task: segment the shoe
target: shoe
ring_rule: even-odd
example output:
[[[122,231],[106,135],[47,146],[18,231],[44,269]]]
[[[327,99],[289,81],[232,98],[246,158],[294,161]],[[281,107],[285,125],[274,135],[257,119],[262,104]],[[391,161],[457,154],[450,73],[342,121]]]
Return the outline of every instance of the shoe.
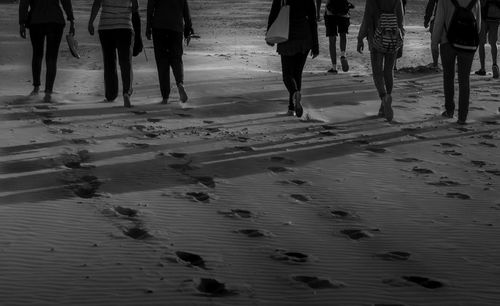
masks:
[[[327,73],[334,74],[338,74],[338,71],[336,69],[332,68],[328,70]]]
[[[466,125],[467,124],[466,120],[458,119],[457,122],[457,124],[462,125]]]
[[[497,66],[496,64],[492,66],[493,78],[497,79],[498,77],[499,79],[499,69],[498,64]]]
[[[347,72],[349,71],[349,67],[348,62],[345,56],[342,56],[340,57],[341,65],[343,72]]]
[[[179,93],[179,98],[182,103],[184,103],[188,100],[188,96],[187,96],[186,92],[182,83],[178,83],[177,85]]]
[[[475,71],[476,76],[477,75],[484,76],[486,75],[486,71],[483,69],[479,69],[481,70]]]
[[[48,92],[46,92],[44,98],[43,97],[43,102],[47,103],[51,103],[52,101],[52,93]]]
[[[163,98],[161,102],[159,103],[162,104],[168,104],[168,98]]]
[[[39,94],[39,88],[38,86],[34,86],[34,88],[30,94],[30,96],[35,96]]]
[[[441,117],[449,118],[453,118],[453,111],[449,111],[445,110],[441,115],[443,116]]]
[[[293,101],[295,106],[294,108],[296,117],[300,118],[303,114],[303,108],[301,104],[301,93],[298,91],[296,91],[293,95]]]
[[[382,102],[379,108],[378,115],[378,117],[383,118],[385,118],[384,107],[384,106],[383,102]]]
[[[384,104],[384,111],[385,117],[388,122],[391,122],[393,119],[393,110],[391,105],[392,103],[392,97],[390,94],[386,94],[383,100]]]
[[[290,109],[289,109],[286,114],[288,116],[294,116],[295,115],[294,110]]]
[[[123,95],[124,107],[129,108],[131,108],[132,107],[130,99],[130,95],[129,94],[125,94]]]

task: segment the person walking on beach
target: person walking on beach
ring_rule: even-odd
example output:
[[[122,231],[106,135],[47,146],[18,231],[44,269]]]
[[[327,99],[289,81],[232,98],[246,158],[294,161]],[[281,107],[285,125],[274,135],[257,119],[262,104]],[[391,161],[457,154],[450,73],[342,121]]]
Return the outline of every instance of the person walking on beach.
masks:
[[[170,68],[171,68],[175,79],[179,94],[179,98],[181,102],[185,103],[188,99],[184,86],[184,76],[182,56],[183,54],[183,36],[187,45],[193,32],[191,18],[187,0],[171,0],[167,1],[161,0],[148,0],[147,9],[147,15],[146,36],[148,40],[153,39],[154,50],[162,98],[162,104],[167,104],[170,94]]]
[[[20,36],[25,39],[26,37],[26,30],[28,27],[30,34],[30,38],[33,50],[32,61],[33,90],[30,95],[38,95],[41,83],[41,73],[44,51],[45,39],[47,43],[45,58],[46,64],[46,73],[44,102],[51,102],[52,98],[53,88],[57,71],[57,61],[59,48],[65,25],[65,20],[61,9],[65,11],[67,19],[70,23],[69,34],[74,35],[75,31],[73,11],[71,0],[55,0],[51,1],[47,0],[20,0],[19,7],[19,14]]]
[[[436,14],[438,0],[428,0],[426,7],[424,18],[424,27],[429,29],[429,32],[432,34],[434,26],[435,12]],[[437,45],[432,44],[432,40],[431,42],[431,49],[432,59],[431,68],[438,68],[439,52],[439,46]]]
[[[328,73],[337,74],[337,61],[336,42],[337,36],[340,36],[340,59],[342,71],[347,72],[349,68],[348,62],[346,56],[347,35],[350,23],[350,9],[355,8],[348,0],[327,0],[326,4],[324,20],[325,20],[326,35],[329,40],[329,50],[332,68],[327,71]]]
[[[393,117],[392,102],[393,78],[394,78],[393,70],[397,54],[403,43],[404,27],[403,29],[404,19],[403,7],[401,0],[367,0],[364,15],[358,36],[357,52],[361,53],[364,49],[364,44],[363,39],[367,37],[370,54],[372,70],[374,83],[381,101],[378,116],[385,117],[388,121],[392,121]]]
[[[300,118],[303,113],[303,108],[301,102],[302,72],[309,53],[315,58],[319,55],[319,49],[318,34],[316,14],[316,6],[313,0],[286,0],[286,4],[290,6],[289,35],[287,42],[277,43],[277,51],[281,58],[282,72],[283,81],[289,93],[289,103],[287,115],[291,116],[295,115]],[[280,11],[282,4],[282,0],[273,0],[271,9],[268,20],[268,30],[276,19]]]
[[[481,68],[474,74],[485,76],[486,75],[485,62],[485,44],[487,40],[491,48],[492,62],[492,68],[493,78],[499,78],[499,68],[497,62],[497,57],[498,51],[497,46],[498,36],[498,32],[500,21],[500,0],[481,0],[482,16],[482,21],[480,37],[480,42],[478,50]]]
[[[442,0],[438,2],[432,37],[432,43],[440,46],[441,60],[443,68],[443,83],[445,99],[445,110],[442,114],[443,117],[449,118],[453,118],[455,107],[454,97],[455,67],[457,67],[458,73],[459,94],[458,113],[458,124],[466,124],[469,106],[470,90],[470,74],[475,52],[479,44],[479,36],[481,25],[481,10],[479,0],[452,0],[448,1]]]
[[[124,107],[132,107],[131,102],[133,74],[132,65],[132,59],[134,36],[132,21],[132,12],[138,12],[138,0],[94,0],[88,25],[88,30],[90,35],[94,35],[94,20],[101,9],[100,21],[98,27],[99,37],[102,49],[104,66],[105,97],[107,102],[112,102],[118,97],[118,82],[116,58],[117,52],[121,74],[123,99]]]

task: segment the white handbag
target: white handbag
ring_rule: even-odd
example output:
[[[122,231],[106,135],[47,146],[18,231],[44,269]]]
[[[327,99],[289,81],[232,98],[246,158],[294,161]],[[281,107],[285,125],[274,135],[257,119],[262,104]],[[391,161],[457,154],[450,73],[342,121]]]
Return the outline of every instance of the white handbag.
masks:
[[[290,10],[290,6],[286,2],[286,0],[282,0],[282,6],[279,13],[277,17],[270,27],[266,34],[265,41],[270,44],[282,43],[287,41],[289,36],[289,28]]]

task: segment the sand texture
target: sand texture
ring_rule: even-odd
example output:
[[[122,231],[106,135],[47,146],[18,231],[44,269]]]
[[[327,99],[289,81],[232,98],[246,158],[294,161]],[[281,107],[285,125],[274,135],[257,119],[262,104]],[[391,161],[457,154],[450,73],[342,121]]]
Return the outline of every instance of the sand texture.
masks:
[[[443,106],[442,73],[424,67],[430,62],[429,33],[422,26],[424,0],[409,5],[405,54],[398,65],[393,93],[395,118],[391,124],[376,116],[380,104],[370,75],[369,54],[355,54],[355,42],[363,4],[356,0],[348,42],[351,71],[333,76],[325,73],[330,66],[323,22],[319,23],[321,56],[306,65],[302,95],[305,113],[302,119],[286,116],[287,94],[281,80],[279,56],[262,40],[270,1],[190,1],[195,31],[201,36],[185,48],[185,87],[190,100],[180,104],[177,89],[173,89],[168,105],[161,104],[152,43],[144,38],[145,52],[134,59],[134,92],[131,109],[123,108],[121,97],[112,103],[104,103],[101,49],[97,38],[85,32],[92,1],[74,0],[81,59],[72,58],[66,45],[61,45],[53,103],[44,103],[41,96],[31,97],[30,41],[18,37],[17,4],[3,1],[0,7],[0,266],[0,305],[497,305],[500,301],[500,119],[499,112],[500,80],[472,75],[469,125],[462,126],[440,116]],[[487,68],[492,66],[487,46]],[[144,19],[145,1],[140,1]]]

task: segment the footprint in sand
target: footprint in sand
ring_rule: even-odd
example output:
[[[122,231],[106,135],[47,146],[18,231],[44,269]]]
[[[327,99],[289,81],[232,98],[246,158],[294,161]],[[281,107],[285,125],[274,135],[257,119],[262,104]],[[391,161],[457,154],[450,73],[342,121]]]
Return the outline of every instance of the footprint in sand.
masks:
[[[372,231],[373,232],[378,232],[381,230],[375,229],[366,230],[356,229],[346,229],[339,231],[343,234],[349,237],[350,239],[355,240],[359,240],[373,237]]]
[[[242,209],[232,209],[229,211],[218,211],[218,213],[226,216],[229,217],[241,219],[247,219],[254,218],[255,216],[255,214],[250,211]]]
[[[210,197],[207,193],[203,192],[187,192],[186,195],[188,198],[196,200],[197,202],[201,202],[206,203],[210,202]]]
[[[325,130],[327,131],[320,131],[319,134],[321,134],[323,136],[336,136],[339,134],[334,132],[333,132],[329,130]]]
[[[495,175],[496,176],[500,176],[500,170],[494,169],[496,170],[487,170],[484,172]]]
[[[63,128],[58,130],[63,134],[70,134],[74,133],[74,130],[67,128]]]
[[[273,162],[277,162],[287,164],[294,164],[295,162],[294,160],[286,158],[287,157],[277,156],[273,156],[269,159]]]
[[[449,198],[455,198],[457,199],[468,200],[472,198],[469,195],[461,193],[455,192],[453,193],[448,193],[445,195]]]
[[[460,152],[453,150],[444,150],[442,153],[452,156],[461,156],[464,155]]]
[[[417,158],[414,158],[408,157],[406,158],[399,158],[395,159],[395,161],[409,163],[417,162],[421,162],[423,161]]]
[[[239,151],[250,152],[256,151],[254,150],[256,149],[250,146],[235,146],[234,148]]]
[[[500,125],[500,122],[496,120],[485,120],[481,122],[485,124],[488,125]]]
[[[137,216],[138,215],[138,211],[135,209],[128,208],[120,206],[115,206],[114,209],[117,213],[121,215],[126,217],[133,218]]]
[[[76,195],[82,198],[91,198],[96,196],[97,191],[99,187],[102,183],[97,177],[90,175],[86,175],[80,178],[75,181],[71,182],[67,187],[72,190]]]
[[[440,146],[443,147],[451,148],[454,147],[461,147],[460,145],[452,143],[442,142],[444,143],[440,143]]]
[[[269,255],[272,259],[284,262],[297,264],[308,262],[311,258],[306,254],[301,253],[297,252],[291,252],[281,249],[276,249],[273,254]]]
[[[310,184],[309,182],[298,179],[292,179],[294,180],[280,181],[279,182],[280,184],[287,185],[293,185],[300,186],[308,184]]]
[[[175,113],[176,116],[177,114],[177,116],[185,118],[190,117],[194,117],[190,114],[180,113]]]
[[[375,147],[375,146],[373,147],[369,147],[365,148],[365,150],[375,153],[383,153],[387,152],[387,150],[383,148],[379,147]]]
[[[495,148],[498,147],[494,144],[489,142],[483,141],[484,142],[479,142],[479,145],[491,148]]]
[[[209,278],[201,278],[196,285],[196,289],[200,294],[214,297],[218,297],[229,296],[238,294],[239,293],[235,290],[228,289],[225,284],[215,279]]]
[[[390,251],[392,252],[381,253],[374,255],[377,257],[384,260],[393,261],[404,261],[408,260],[411,255],[410,253],[401,251]]]
[[[189,163],[177,164],[169,164],[169,167],[175,170],[183,172],[195,170],[200,168],[195,166],[190,165],[191,162],[187,162]]]
[[[183,158],[187,156],[187,153],[173,152],[172,152],[168,154],[175,158]]]
[[[443,287],[444,285],[442,282],[425,277],[417,276],[402,276],[402,278],[410,282],[412,282],[429,289],[437,289]]]
[[[136,115],[142,115],[147,114],[147,112],[142,110],[134,110],[130,112]]]
[[[60,121],[56,121],[52,119],[42,119],[42,123],[46,125],[61,125],[68,124]]]
[[[96,143],[95,140],[87,139],[72,139],[70,140],[73,144],[84,145],[94,144]]]
[[[464,185],[460,183],[455,181],[449,180],[440,180],[436,182],[427,182],[428,185],[430,185],[442,187],[448,187],[459,186]]]
[[[215,188],[216,184],[213,177],[207,176],[194,176],[191,178],[193,178],[195,182],[203,185],[210,188]]]
[[[329,212],[331,216],[332,216],[339,219],[350,220],[355,220],[360,218],[356,215],[350,212],[339,210],[332,210]]]
[[[122,145],[129,148],[136,148],[145,149],[150,147],[150,145],[145,143],[121,143],[121,145]]]
[[[207,269],[206,264],[203,258],[199,255],[193,253],[181,251],[176,251],[175,254],[177,257],[178,261],[182,262],[181,263],[201,268],[202,269]]]
[[[471,160],[471,163],[475,166],[482,167],[486,165],[486,162],[479,160]]]
[[[360,139],[358,140],[349,141],[351,142],[349,143],[364,145],[366,145],[370,143],[368,140],[364,140]]]
[[[144,133],[144,136],[148,138],[157,138],[161,135],[159,133],[151,132],[146,132],[148,133]]]
[[[265,237],[272,237],[273,235],[273,234],[267,231],[258,229],[242,229],[234,231],[237,233],[243,234],[250,238]]]
[[[494,137],[492,134],[483,134],[478,136],[481,137],[479,138],[487,139],[491,140],[495,138]]]
[[[416,167],[412,168],[412,171],[420,174],[433,174],[434,172],[435,171],[426,168],[422,168],[415,166]]]
[[[321,278],[314,276],[308,276],[298,275],[296,276],[292,276],[291,279],[296,282],[302,283],[306,285],[312,289],[319,289],[338,288],[342,288],[347,286],[344,283],[340,282],[333,282],[330,280],[325,278]]]
[[[123,230],[123,234],[131,238],[138,240],[145,240],[151,238],[152,236],[147,230],[142,228],[138,226],[134,226],[134,227]]]
[[[303,202],[309,202],[311,199],[311,197],[305,195],[299,194],[291,194],[290,197],[298,201]]]
[[[162,121],[162,119],[158,118],[147,118],[147,121],[153,123],[157,123]]]
[[[273,166],[266,168],[274,173],[278,173],[291,172],[292,170],[288,168],[279,166]]]

